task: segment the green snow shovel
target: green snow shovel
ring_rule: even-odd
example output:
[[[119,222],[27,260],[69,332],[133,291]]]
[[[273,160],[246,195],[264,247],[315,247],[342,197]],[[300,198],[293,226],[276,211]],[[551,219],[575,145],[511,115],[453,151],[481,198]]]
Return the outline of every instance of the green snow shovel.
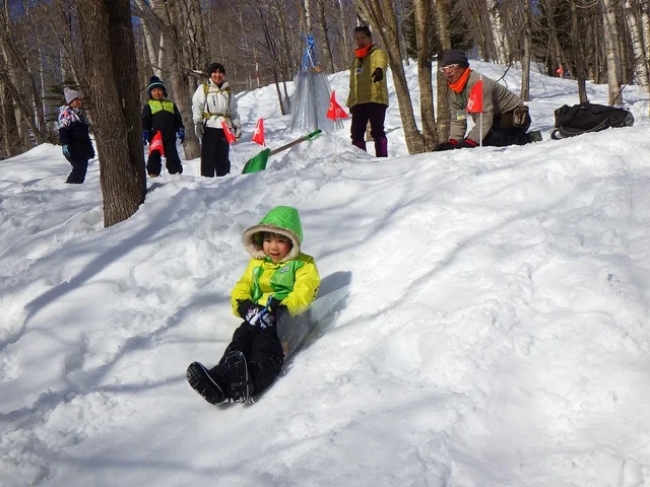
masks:
[[[273,150],[266,148],[249,160],[248,160],[243,169],[242,174],[247,174],[263,170],[266,168],[267,162],[270,156],[276,154],[308,140],[312,140],[318,137],[323,131],[319,129]]]

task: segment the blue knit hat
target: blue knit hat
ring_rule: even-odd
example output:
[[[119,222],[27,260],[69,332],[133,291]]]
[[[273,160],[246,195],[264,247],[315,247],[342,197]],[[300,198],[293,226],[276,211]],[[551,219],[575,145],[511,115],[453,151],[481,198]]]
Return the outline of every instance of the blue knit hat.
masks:
[[[165,86],[163,82],[156,76],[152,76],[149,81],[149,84],[147,88],[148,97],[151,99],[152,98],[151,91],[155,88],[162,88],[164,97],[167,97],[167,91]]]

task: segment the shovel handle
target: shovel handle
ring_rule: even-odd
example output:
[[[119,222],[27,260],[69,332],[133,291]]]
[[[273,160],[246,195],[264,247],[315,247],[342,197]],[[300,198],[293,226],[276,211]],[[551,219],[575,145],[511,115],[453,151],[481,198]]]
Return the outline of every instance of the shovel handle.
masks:
[[[269,156],[276,154],[308,140],[312,140],[322,134],[322,130],[319,129],[284,145],[276,149],[274,149],[270,152]]]

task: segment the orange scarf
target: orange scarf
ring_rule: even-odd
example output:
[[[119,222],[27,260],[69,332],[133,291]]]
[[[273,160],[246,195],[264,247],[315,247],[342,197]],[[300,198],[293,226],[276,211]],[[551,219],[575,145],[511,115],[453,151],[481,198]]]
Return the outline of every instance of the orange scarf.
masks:
[[[360,59],[363,59],[368,53],[373,46],[373,44],[371,44],[365,47],[355,49],[355,56]]]
[[[471,73],[471,69],[468,67],[456,83],[448,83],[448,85],[455,93],[459,93],[463,91]]]

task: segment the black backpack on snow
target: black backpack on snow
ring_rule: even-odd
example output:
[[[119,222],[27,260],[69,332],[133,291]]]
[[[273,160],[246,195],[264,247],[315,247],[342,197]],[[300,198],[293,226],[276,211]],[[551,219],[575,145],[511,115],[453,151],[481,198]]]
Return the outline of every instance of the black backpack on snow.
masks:
[[[627,110],[610,106],[587,103],[572,106],[564,105],[555,111],[555,128],[551,134],[551,138],[556,140],[579,135],[584,133],[601,131],[610,127],[625,127],[632,126],[634,122],[634,116]]]

